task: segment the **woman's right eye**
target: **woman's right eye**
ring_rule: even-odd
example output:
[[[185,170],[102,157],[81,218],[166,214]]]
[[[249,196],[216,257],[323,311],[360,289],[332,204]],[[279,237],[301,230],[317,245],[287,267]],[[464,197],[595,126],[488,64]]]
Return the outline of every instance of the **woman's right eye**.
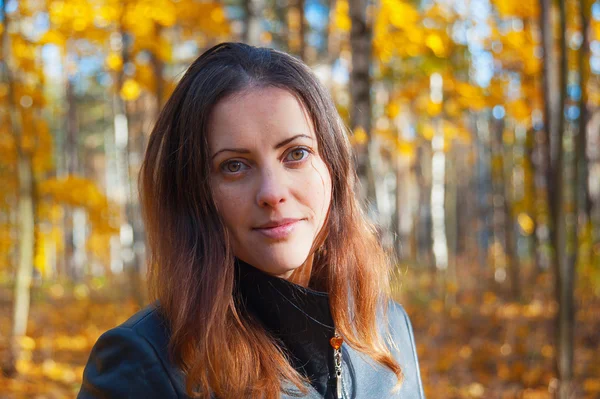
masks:
[[[223,164],[222,165],[222,170],[226,173],[237,173],[243,170],[246,165],[240,161],[232,160],[233,161],[228,161]]]

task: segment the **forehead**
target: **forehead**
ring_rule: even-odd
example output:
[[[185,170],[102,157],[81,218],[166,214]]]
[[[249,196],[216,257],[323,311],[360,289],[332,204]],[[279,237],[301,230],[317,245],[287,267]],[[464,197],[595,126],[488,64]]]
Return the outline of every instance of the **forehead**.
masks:
[[[315,132],[309,114],[299,100],[291,93],[283,89],[271,87],[247,90],[227,97],[216,104],[211,114],[208,125],[208,141],[212,150],[218,150],[217,147],[229,145],[250,145],[254,143],[265,143],[279,141],[296,134],[305,134],[315,138]]]

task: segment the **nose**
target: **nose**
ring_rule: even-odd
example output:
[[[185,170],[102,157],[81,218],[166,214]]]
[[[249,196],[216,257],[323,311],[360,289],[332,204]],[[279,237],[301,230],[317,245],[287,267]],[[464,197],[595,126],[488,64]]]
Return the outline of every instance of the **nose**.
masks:
[[[274,168],[267,168],[269,169],[264,169],[260,176],[259,187],[256,196],[257,204],[261,207],[269,207],[273,208],[278,206],[280,204],[285,202],[288,195],[287,185],[285,177]]]

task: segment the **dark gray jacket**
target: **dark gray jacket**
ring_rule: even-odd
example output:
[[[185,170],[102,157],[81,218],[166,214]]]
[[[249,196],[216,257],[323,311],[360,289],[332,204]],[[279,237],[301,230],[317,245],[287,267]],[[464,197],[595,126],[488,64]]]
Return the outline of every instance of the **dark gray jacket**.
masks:
[[[291,356],[293,366],[301,373],[311,379],[307,399],[333,398],[334,386],[333,351],[328,342],[334,331],[327,294],[302,287],[263,273],[246,264],[238,265],[238,276],[236,294],[240,299],[238,304],[254,314],[283,344]],[[183,373],[169,361],[167,349],[169,338],[169,329],[156,304],[152,304],[136,314],[123,324],[103,334],[93,348],[84,371],[83,382],[78,399],[97,398],[139,398],[143,399],[164,398],[186,398]],[[391,392],[397,380],[393,372],[345,344],[342,347],[342,365],[343,395],[344,399],[378,399],[397,398],[420,399],[424,397],[413,333],[409,319],[402,306],[391,300],[388,307],[389,330],[397,348],[392,348],[392,354],[402,367],[404,378],[400,391]],[[295,397],[282,393],[281,399],[291,399]]]

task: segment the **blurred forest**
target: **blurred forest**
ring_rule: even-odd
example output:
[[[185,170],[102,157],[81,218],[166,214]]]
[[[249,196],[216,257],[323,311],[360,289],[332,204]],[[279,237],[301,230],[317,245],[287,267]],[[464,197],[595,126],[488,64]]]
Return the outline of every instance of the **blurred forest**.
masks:
[[[0,398],[74,398],[79,388],[84,364],[97,337],[149,302],[144,289],[145,259],[144,231],[137,196],[137,175],[152,124],[165,100],[189,63],[207,47],[227,39],[278,48],[302,58],[328,87],[351,133],[361,184],[361,196],[371,218],[378,224],[382,243],[397,256],[394,293],[412,317],[427,398],[600,398],[600,41],[600,1],[577,0],[0,0]]]

